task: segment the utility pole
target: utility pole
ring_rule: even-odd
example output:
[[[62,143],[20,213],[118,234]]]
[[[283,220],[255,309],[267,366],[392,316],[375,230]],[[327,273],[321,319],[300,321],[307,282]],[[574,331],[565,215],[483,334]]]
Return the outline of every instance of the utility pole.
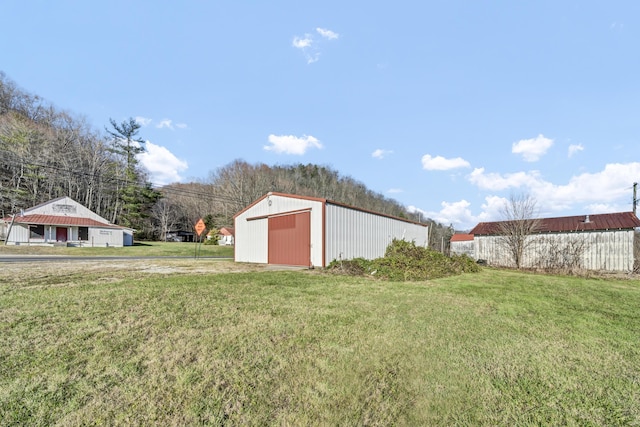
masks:
[[[636,214],[637,202],[638,202],[637,193],[637,188],[638,184],[639,183],[635,182],[633,184],[633,213]]]

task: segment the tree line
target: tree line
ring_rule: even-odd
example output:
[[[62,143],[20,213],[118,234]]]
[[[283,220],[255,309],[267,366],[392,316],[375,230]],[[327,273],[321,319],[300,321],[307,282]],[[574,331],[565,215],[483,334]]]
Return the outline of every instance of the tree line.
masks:
[[[160,196],[151,186],[135,156],[143,149],[144,141],[136,136],[140,126],[132,119],[119,123],[111,120],[112,128],[102,132],[96,131],[83,119],[57,108],[40,97],[26,92],[0,72],[0,156],[2,160],[0,168],[0,213],[5,216],[60,196],[69,196],[113,223],[142,230],[148,226],[146,213]]]
[[[399,202],[368,189],[364,184],[329,167],[311,164],[279,165],[251,164],[239,159],[210,172],[207,177],[196,182],[176,183],[160,187],[154,185],[136,158],[144,149],[144,139],[139,136],[140,126],[133,118],[118,123],[113,118],[103,130],[93,129],[84,119],[58,108],[40,97],[22,90],[0,71],[0,212],[3,217],[57,197],[69,196],[113,223],[134,228],[138,239],[165,239],[168,231],[191,230],[198,218],[205,218],[208,229],[233,226],[233,215],[269,191],[323,198],[363,209],[430,224],[432,246],[441,250],[454,230],[409,211]]]

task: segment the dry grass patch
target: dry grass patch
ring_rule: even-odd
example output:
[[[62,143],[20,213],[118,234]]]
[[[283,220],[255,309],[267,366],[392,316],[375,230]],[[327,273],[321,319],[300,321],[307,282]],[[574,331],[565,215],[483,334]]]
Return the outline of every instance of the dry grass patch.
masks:
[[[115,260],[85,261],[80,258],[70,261],[41,261],[35,260],[31,262],[4,262],[0,264],[0,285],[21,286],[72,286],[78,283],[97,283],[118,281],[124,278],[142,277],[146,275],[201,274],[211,274],[245,272],[256,272],[265,270],[265,265],[238,263],[229,260],[211,259],[192,259],[170,258],[139,260],[134,259],[128,260],[119,259]]]

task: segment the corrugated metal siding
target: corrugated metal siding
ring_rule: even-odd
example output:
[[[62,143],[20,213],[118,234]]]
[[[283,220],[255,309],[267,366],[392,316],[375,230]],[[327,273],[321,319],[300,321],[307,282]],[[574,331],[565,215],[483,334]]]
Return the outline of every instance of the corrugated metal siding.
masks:
[[[7,240],[7,244],[24,244],[29,241],[29,231],[26,225],[19,224],[15,224],[14,222],[13,227],[9,225],[10,229],[8,232]]]
[[[586,238],[585,262],[589,269],[611,271],[632,271],[634,262],[634,252],[633,248],[634,234],[633,230],[621,230],[619,231],[601,232],[589,233]]]
[[[268,263],[299,266],[310,266],[310,211],[293,214],[277,216],[269,218],[268,235],[269,246],[268,253]]]
[[[633,270],[634,258],[633,246],[634,230],[614,230],[607,231],[572,233],[561,233],[529,236],[532,242],[529,246],[522,263],[523,267],[545,266],[546,259],[554,248],[558,248],[567,255],[568,250],[561,250],[572,244],[579,244],[583,241],[584,247],[580,262],[580,267],[588,270],[628,272]],[[502,245],[498,236],[481,236],[475,235],[475,259],[485,259],[489,264],[499,266],[513,266],[512,258],[506,248]]]
[[[285,197],[277,195],[269,195],[258,202],[245,211],[240,213],[235,219],[235,261],[242,262],[268,263],[268,216],[306,209],[310,211],[310,233],[311,261],[314,266],[322,266],[322,243],[323,239],[322,202],[291,197]],[[250,219],[263,216],[263,219]]]
[[[98,247],[105,246],[111,246],[120,247],[124,245],[124,232],[122,229],[102,228],[104,229],[92,228],[88,228],[88,240],[86,243],[87,246],[94,246]]]
[[[268,218],[248,221],[244,218],[237,217],[235,222],[236,236],[235,248],[234,252],[235,262],[268,263]]]
[[[44,238],[38,239],[31,239],[29,232],[27,227],[21,224],[14,224],[11,230],[11,234],[7,240],[7,244],[16,244],[25,245],[52,244],[56,241],[58,227],[63,229],[66,227],[60,227],[44,225]],[[119,247],[123,246],[124,240],[124,233],[123,229],[117,228],[94,228],[88,227],[88,241],[82,243],[87,246],[93,246],[100,247],[104,246]],[[74,227],[70,229],[66,228],[67,237],[68,241],[75,242],[78,240],[78,228]]]
[[[474,244],[473,240],[463,240],[457,241],[451,240],[450,244],[450,248],[451,254],[466,255],[474,258]]]
[[[324,266],[334,259],[364,257],[372,259],[383,256],[388,245],[394,238],[415,241],[417,245],[424,246],[427,241],[428,227],[343,206],[328,202],[324,204],[322,199],[299,198],[292,195],[269,194],[239,213],[235,218],[235,261],[268,263],[268,232],[267,219],[276,215],[289,215],[304,210],[310,211],[310,242],[311,262],[313,266]]]
[[[427,243],[427,227],[395,219],[344,207],[338,205],[326,204],[326,263],[339,259],[351,259],[360,257],[368,259],[373,259],[384,256],[386,249],[393,239],[404,239],[408,241],[415,241],[416,245],[423,246]]]

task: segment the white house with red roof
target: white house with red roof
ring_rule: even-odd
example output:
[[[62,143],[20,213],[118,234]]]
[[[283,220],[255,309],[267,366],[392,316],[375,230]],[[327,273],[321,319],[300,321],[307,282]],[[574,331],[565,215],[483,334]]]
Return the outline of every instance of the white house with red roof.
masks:
[[[234,241],[235,231],[233,228],[223,227],[219,229],[219,237],[218,244],[221,245],[234,245]]]
[[[0,222],[0,237],[4,237],[5,245],[42,245],[63,244],[69,246],[112,246],[117,247],[133,245],[133,229],[122,227],[111,223],[69,197],[61,197],[25,210],[18,214],[4,218]]]

